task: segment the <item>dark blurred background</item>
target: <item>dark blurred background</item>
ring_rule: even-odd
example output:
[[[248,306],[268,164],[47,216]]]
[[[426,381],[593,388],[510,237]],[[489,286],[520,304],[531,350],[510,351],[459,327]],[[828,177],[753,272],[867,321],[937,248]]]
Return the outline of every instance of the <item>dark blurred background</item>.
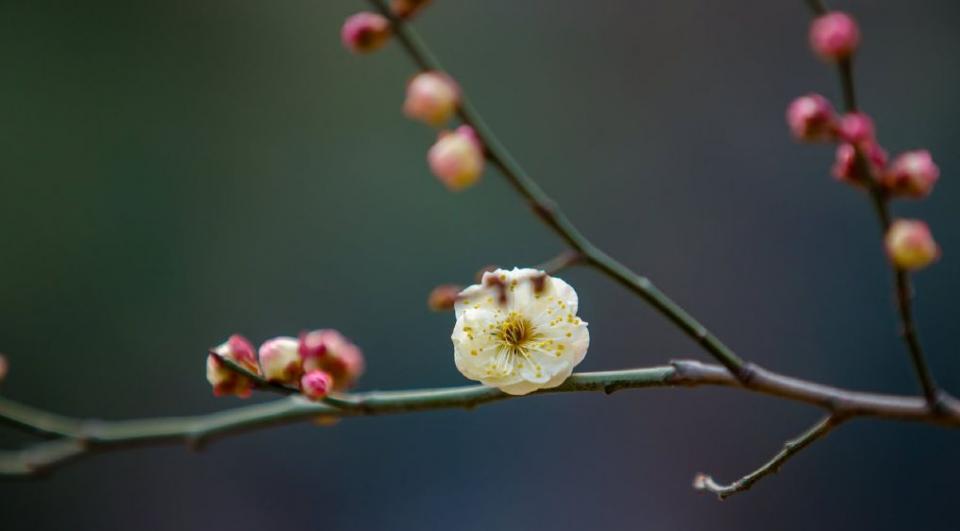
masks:
[[[492,170],[475,189],[451,195],[427,172],[424,155],[435,133],[402,117],[399,108],[411,65],[395,44],[372,56],[353,57],[338,44],[341,21],[367,5],[359,0],[84,2],[0,0],[0,345],[13,365],[3,395],[70,415],[121,418],[209,412],[243,403],[212,397],[203,373],[205,349],[238,330],[257,341],[314,327],[337,327],[364,347],[370,367],[360,389],[464,385],[451,360],[452,315],[428,313],[424,297],[435,283],[468,281],[483,264],[530,265],[550,257],[563,248]],[[844,386],[900,393],[917,391],[908,358],[900,343],[877,223],[864,197],[829,178],[832,148],[794,145],[782,118],[790,98],[812,90],[839,98],[834,71],[816,61],[806,47],[807,12],[802,1],[437,1],[416,24],[516,155],[596,243],[651,278],[744,356],[777,370]],[[820,415],[807,407],[722,388],[535,397],[480,408],[343,421],[335,427],[289,426],[227,439],[196,456],[181,447],[133,450],[90,458],[39,481],[0,483],[0,525],[5,531],[53,529],[271,529],[402,530],[640,529],[663,530],[958,529],[955,507],[960,433],[928,426],[864,421],[840,429],[750,492],[723,503],[691,490],[691,478],[702,470],[729,481],[758,465]],[[944,250],[943,261],[916,277],[921,335],[941,383],[960,392],[960,362],[956,350],[960,225],[956,224],[960,133],[960,6],[953,0],[907,3],[890,1],[843,2],[860,20],[866,38],[856,67],[863,106],[878,120],[881,140],[891,152],[929,147],[944,173],[932,199],[895,205],[896,213],[927,218]],[[592,270],[563,273],[577,287],[593,340],[584,371],[659,364],[673,357],[706,357],[660,316]],[[0,442],[11,449],[32,440],[4,428]]]

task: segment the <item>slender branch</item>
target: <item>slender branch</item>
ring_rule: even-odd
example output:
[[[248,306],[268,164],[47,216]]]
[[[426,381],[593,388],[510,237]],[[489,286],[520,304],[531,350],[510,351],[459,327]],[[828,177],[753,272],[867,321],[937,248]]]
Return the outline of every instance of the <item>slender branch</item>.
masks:
[[[580,232],[557,205],[524,170],[495,135],[465,94],[461,94],[461,104],[458,110],[459,118],[474,129],[485,148],[486,157],[526,201],[537,216],[575,251],[579,252],[587,263],[616,281],[643,299],[695,341],[738,378],[745,379],[744,360],[679,305],[662,292],[648,279],[634,272],[598,248]],[[425,71],[443,71],[442,66],[427,46],[405,20],[395,15],[384,0],[369,0],[370,4],[391,21],[395,37],[419,69]]]
[[[570,267],[583,263],[585,256],[574,250],[568,249],[556,256],[538,265],[536,268],[550,275],[554,275]]]
[[[0,418],[15,426],[57,438],[24,450],[0,453],[0,475],[22,476],[44,472],[90,454],[132,447],[184,443],[193,448],[200,448],[217,438],[275,425],[299,422],[319,417],[343,417],[391,414],[430,410],[462,408],[469,409],[488,403],[516,398],[492,387],[475,385],[450,388],[337,394],[334,402],[313,402],[299,396],[198,416],[110,421],[65,417],[0,397]],[[960,426],[960,403],[949,397],[944,399],[942,412],[931,411],[922,398],[851,391],[781,375],[756,366],[749,366],[749,385],[744,385],[721,366],[682,359],[663,366],[613,371],[575,374],[558,387],[538,390],[535,394],[603,391],[608,394],[619,390],[659,387],[717,386],[738,388],[817,406],[840,418],[863,416],[895,420],[921,422],[956,428]]]
[[[780,452],[759,468],[730,484],[719,484],[711,476],[703,474],[697,475],[693,483],[695,489],[716,494],[721,500],[738,493],[748,490],[759,480],[767,476],[778,472],[782,465],[792,457],[816,441],[824,437],[844,420],[840,417],[828,415],[816,424],[799,436],[786,442]]]
[[[915,373],[925,397],[930,407],[935,409],[940,407],[941,395],[931,370],[926,360],[919,338],[912,308],[913,290],[909,272],[891,265],[894,274],[897,309],[901,323],[901,334],[908,350]],[[890,197],[880,186],[865,155],[859,146],[855,146],[856,152],[856,163],[859,174],[868,176],[866,183],[869,196],[884,235],[891,227],[891,217],[889,207]],[[849,113],[858,112],[855,84],[851,58],[839,61],[837,66],[843,95],[845,112]],[[829,9],[822,0],[808,0],[808,4],[815,16],[823,15]]]

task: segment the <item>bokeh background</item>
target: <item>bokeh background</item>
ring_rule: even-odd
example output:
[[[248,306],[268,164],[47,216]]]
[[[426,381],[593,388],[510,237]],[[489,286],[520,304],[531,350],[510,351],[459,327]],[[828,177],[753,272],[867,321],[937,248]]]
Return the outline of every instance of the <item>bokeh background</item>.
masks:
[[[237,399],[213,399],[203,373],[205,350],[237,330],[257,341],[314,327],[337,327],[364,347],[370,365],[361,389],[463,385],[451,359],[452,315],[427,312],[424,296],[435,283],[469,281],[480,266],[537,264],[562,248],[492,170],[477,188],[451,195],[427,172],[424,154],[435,133],[402,117],[399,108],[411,65],[395,44],[372,56],[353,57],[338,44],[342,19],[367,5],[359,0],[88,2],[0,0],[0,348],[13,364],[3,395],[71,415],[117,418],[201,413],[241,405]],[[416,24],[516,155],[595,242],[651,278],[746,357],[777,370],[851,387],[910,394],[916,387],[897,329],[878,228],[864,197],[830,179],[831,148],[794,145],[782,119],[790,98],[812,90],[839,98],[834,72],[813,59],[806,46],[807,11],[801,1],[437,1]],[[527,398],[477,409],[349,420],[329,429],[300,424],[230,438],[197,455],[176,446],[94,456],[41,481],[0,482],[0,525],[4,530],[137,529],[523,530],[527,529],[946,530],[960,527],[955,507],[960,433],[927,426],[863,421],[839,430],[746,494],[722,503],[689,488],[699,470],[732,480],[762,462],[820,415],[811,408],[724,389],[679,389]],[[876,0],[837,4],[856,13],[866,36],[856,69],[863,105],[879,122],[881,142],[893,152],[923,146],[932,150],[944,173],[933,197],[921,203],[897,203],[896,213],[927,218],[944,249],[943,261],[916,277],[922,337],[941,383],[960,392],[956,298],[960,292],[959,225],[960,6],[953,0],[914,3]],[[592,348],[581,369],[596,370],[658,364],[675,357],[706,357],[659,315],[590,270],[564,272],[581,294],[581,315],[591,323]],[[31,439],[4,428],[0,443],[13,449]]]

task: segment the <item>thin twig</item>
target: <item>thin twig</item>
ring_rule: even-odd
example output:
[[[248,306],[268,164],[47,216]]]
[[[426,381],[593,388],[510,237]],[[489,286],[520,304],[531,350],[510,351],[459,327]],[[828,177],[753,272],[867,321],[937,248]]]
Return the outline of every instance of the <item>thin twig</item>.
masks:
[[[569,249],[538,265],[536,268],[550,275],[554,275],[570,267],[583,263],[584,259],[582,254],[574,250]]]
[[[908,350],[915,373],[927,402],[932,409],[940,407],[941,394],[928,364],[921,345],[912,309],[913,290],[909,272],[891,265],[894,274],[897,309],[901,325],[901,334]],[[880,186],[866,155],[859,146],[854,146],[858,174],[868,176],[865,181],[870,199],[883,233],[886,234],[891,225],[891,217],[889,207],[890,197]],[[838,62],[837,67],[843,95],[845,112],[852,113],[858,110],[852,60],[848,58]],[[827,5],[821,0],[811,0],[807,2],[816,17],[828,11]]]
[[[738,493],[748,490],[758,481],[769,475],[776,473],[786,461],[814,442],[822,438],[841,423],[843,419],[839,417],[829,415],[799,436],[786,442],[780,452],[759,468],[730,484],[719,484],[710,475],[700,474],[695,477],[693,484],[695,489],[716,494],[721,500]]]
[[[89,454],[132,447],[184,443],[193,448],[199,448],[217,438],[280,424],[299,422],[319,417],[345,417],[459,408],[470,409],[488,403],[516,398],[492,387],[475,385],[450,388],[337,394],[335,402],[312,402],[300,396],[199,416],[111,421],[65,417],[0,397],[0,418],[15,426],[58,438],[21,451],[0,453],[0,475],[27,475],[49,470]],[[669,365],[625,370],[575,374],[558,387],[538,390],[535,394],[603,391],[608,394],[619,390],[659,387],[717,386],[738,388],[817,406],[839,417],[848,418],[861,416],[960,427],[960,402],[945,397],[942,413],[931,411],[922,398],[851,391],[782,375],[751,365],[749,385],[745,386],[721,366],[682,359]]]
[[[744,379],[748,376],[743,370],[744,362],[738,355],[679,305],[662,292],[648,279],[634,272],[598,248],[579,231],[558,206],[523,169],[499,140],[466,96],[461,93],[461,103],[458,109],[458,117],[473,128],[484,147],[487,158],[526,201],[537,216],[574,250],[580,253],[587,263],[613,279],[643,299],[687,334],[739,379]],[[405,20],[395,15],[384,0],[369,0],[370,4],[390,20],[396,38],[418,68],[423,71],[443,71],[442,66],[427,46]]]

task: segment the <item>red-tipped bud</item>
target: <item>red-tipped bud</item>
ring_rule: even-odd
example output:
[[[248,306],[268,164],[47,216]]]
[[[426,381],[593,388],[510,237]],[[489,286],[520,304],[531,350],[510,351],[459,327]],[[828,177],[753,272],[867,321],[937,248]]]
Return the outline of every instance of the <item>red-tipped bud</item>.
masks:
[[[835,117],[833,107],[826,98],[818,94],[812,93],[795,99],[788,107],[786,116],[789,127],[794,137],[801,141],[819,141],[828,140],[833,137],[835,126]]]
[[[333,379],[330,374],[320,370],[315,370],[306,373],[300,380],[301,393],[312,400],[319,400],[327,396],[333,386]]]
[[[227,341],[213,349],[214,354],[208,355],[206,369],[207,380],[211,384],[215,396],[233,395],[245,398],[251,395],[254,384],[250,379],[238,373],[230,368],[219,359],[222,358],[231,362],[252,373],[260,374],[260,368],[255,358],[253,346],[247,339],[240,335],[232,335]]]
[[[863,175],[856,159],[856,149],[853,145],[844,143],[839,145],[836,152],[836,160],[831,171],[837,180],[851,184],[862,184],[873,175],[879,174],[886,165],[888,157],[886,151],[874,142],[868,142],[862,150],[866,157],[867,165],[871,175]]]
[[[483,149],[476,135],[471,127],[464,125],[451,132],[445,131],[441,133],[436,143],[429,149],[427,158],[431,170],[446,187],[452,191],[459,191],[476,183],[482,174],[484,163]]]
[[[299,351],[302,361],[303,370],[307,372],[323,371],[329,374],[333,379],[333,389],[340,390],[348,388],[357,380],[364,370],[364,359],[361,350],[336,330],[328,329],[323,329],[301,334],[300,338]]]
[[[845,114],[840,120],[838,127],[838,135],[842,141],[858,145],[862,145],[866,143],[871,142],[875,139],[875,130],[873,121],[867,114],[858,112]]]
[[[906,152],[896,157],[882,178],[882,184],[893,195],[917,198],[925,197],[929,195],[939,177],[939,169],[926,149]]]
[[[301,360],[298,351],[298,340],[291,337],[278,337],[264,342],[259,349],[260,364],[263,370],[264,377],[270,381],[287,384],[292,384],[297,382],[302,374]]]
[[[840,12],[830,12],[815,19],[811,24],[809,34],[810,44],[813,50],[818,56],[827,61],[839,61],[850,57],[856,50],[860,41],[860,33],[857,23],[850,15]]]
[[[926,267],[938,258],[941,250],[934,240],[927,224],[923,221],[899,219],[892,224],[885,237],[886,250],[890,259],[897,268],[905,270],[917,270]]]
[[[403,110],[408,117],[418,120],[433,126],[440,126],[447,122],[455,113],[460,99],[460,89],[454,80],[442,72],[424,72],[415,76],[408,84]]]
[[[370,12],[359,12],[347,18],[341,30],[341,39],[344,46],[355,53],[368,53],[376,50],[383,46],[390,37],[391,31],[389,20],[379,14]]]
[[[430,3],[430,0],[393,0],[391,3],[391,9],[394,14],[401,18],[408,18],[416,14],[420,10]]]
[[[454,305],[462,288],[461,286],[450,284],[436,286],[430,293],[427,302],[430,309],[437,312],[450,311],[454,309]]]

